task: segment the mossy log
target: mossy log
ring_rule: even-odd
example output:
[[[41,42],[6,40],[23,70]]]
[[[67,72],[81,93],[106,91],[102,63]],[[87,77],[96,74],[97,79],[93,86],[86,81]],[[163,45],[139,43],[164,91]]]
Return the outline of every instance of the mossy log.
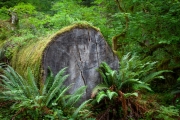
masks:
[[[97,69],[102,61],[106,62],[114,69],[118,69],[119,63],[118,59],[113,53],[111,49],[106,42],[98,29],[94,27],[87,24],[76,24],[62,29],[48,39],[42,40],[36,42],[30,43],[20,48],[14,53],[12,61],[12,65],[19,74],[26,76],[26,72],[28,67],[30,67],[35,75],[35,78],[39,80],[38,83],[44,82],[48,71],[48,67],[50,67],[55,76],[58,71],[67,66],[67,72],[70,76],[68,78],[65,82],[66,86],[73,83],[75,83],[69,92],[72,93],[81,86],[86,85],[87,89],[83,99],[90,99],[92,89],[98,84],[102,81],[99,74],[96,69]]]

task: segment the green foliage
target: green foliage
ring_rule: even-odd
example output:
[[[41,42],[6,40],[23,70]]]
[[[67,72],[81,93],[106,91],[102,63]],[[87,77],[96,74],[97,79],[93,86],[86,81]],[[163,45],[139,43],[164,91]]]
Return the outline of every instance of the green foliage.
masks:
[[[50,21],[54,26],[54,27],[59,29],[60,28],[67,25],[71,24],[77,21],[86,21],[93,24],[94,26],[99,27],[104,33],[104,29],[102,29],[106,27],[103,25],[107,22],[104,16],[101,15],[101,11],[98,9],[101,9],[93,6],[91,7],[85,7],[77,3],[76,1],[71,0],[69,1],[62,1],[58,2],[52,6],[52,11],[54,11],[54,15],[52,16]],[[97,12],[94,12],[95,11]]]
[[[7,22],[3,20],[0,20],[0,41],[2,42],[8,38],[10,36],[8,35],[13,35],[13,32],[11,28],[11,25]]]
[[[116,115],[115,115],[111,118],[107,118],[110,119],[118,119],[122,117],[126,118],[128,117],[128,108],[131,112],[129,114],[134,114],[134,115],[133,119],[142,117],[144,115],[142,115],[145,111],[143,107],[139,103],[136,99],[140,98],[139,97],[140,92],[145,90],[152,91],[150,87],[149,86],[151,82],[155,79],[164,79],[164,78],[161,74],[165,72],[170,72],[166,70],[160,71],[155,71],[154,67],[155,67],[156,62],[146,62],[145,58],[144,61],[134,54],[127,53],[129,54],[124,55],[120,61],[120,65],[119,70],[112,70],[108,64],[104,62],[101,63],[99,68],[98,69],[98,70],[100,74],[103,79],[103,83],[102,83],[94,88],[92,94],[92,98],[96,98],[94,99],[99,105],[103,104],[105,107],[102,111],[105,109],[113,108],[117,111],[115,112],[121,113],[120,116]],[[113,111],[109,111],[108,114],[115,114],[110,112],[112,112]],[[120,110],[122,110],[124,114],[122,114]],[[133,106],[136,106],[136,109],[133,108]],[[106,111],[103,113],[107,115]]]
[[[179,112],[178,109],[177,109],[173,106],[167,106],[169,107],[161,106],[159,110],[157,110],[158,114],[156,117],[157,118],[167,120],[174,120],[174,117],[178,117],[179,116]]]
[[[120,0],[67,0],[69,1],[61,0],[50,0],[52,1],[44,0],[43,2],[39,0],[33,1],[35,0],[0,0],[0,42],[6,42],[4,48],[6,49],[1,51],[1,57],[3,62],[9,62],[6,60],[11,58],[14,48],[46,37],[65,26],[76,22],[85,21],[99,27],[105,38],[109,44],[112,44],[112,37],[113,37],[123,32],[124,28],[127,26],[126,32],[123,36],[119,37],[117,43],[118,49],[117,53],[121,61],[120,70],[113,70],[108,66],[102,63],[98,70],[104,80],[102,84],[97,86],[92,93],[92,98],[98,95],[99,92],[104,91],[104,97],[101,97],[99,103],[103,102],[103,100],[112,101],[118,96],[112,94],[114,97],[110,100],[107,95],[107,91],[115,92],[119,95],[118,90],[122,91],[126,99],[137,96],[137,91],[141,91],[142,89],[151,90],[148,84],[151,84],[154,91],[160,92],[170,90],[174,87],[173,94],[179,93],[179,86],[177,80],[179,78],[180,58],[180,49],[179,44],[180,40],[179,32],[180,34],[180,2],[177,0],[157,0],[159,1],[151,0],[146,1],[142,0],[128,0],[124,1]],[[58,100],[54,100],[53,96],[59,95],[57,99],[62,97],[67,90],[71,87],[71,85],[62,89],[61,95],[58,90],[51,91],[52,94],[49,93],[49,101],[47,98],[47,103],[51,106],[56,106]],[[19,20],[18,28],[14,29],[14,26],[9,22],[10,18],[9,13],[16,12],[17,13]],[[53,114],[46,117],[53,119],[58,117],[61,119],[67,119],[62,117],[64,111],[58,108],[53,110]],[[45,95],[52,85],[54,77],[50,79],[51,83],[45,83],[50,87],[44,88],[40,88],[40,95],[44,94]],[[36,102],[46,98],[37,97]],[[129,54],[130,51],[134,53],[136,52],[138,56]],[[175,103],[179,103],[179,98],[177,98]],[[73,97],[78,101],[79,97]],[[157,62],[146,62],[148,61],[159,61]],[[49,104],[54,101],[53,105]],[[167,70],[173,71],[174,72],[165,71]],[[102,70],[108,71],[106,73]],[[165,77],[161,76],[162,73]],[[126,20],[128,17],[128,23]],[[18,93],[19,91],[14,91]]]
[[[167,73],[164,77],[166,78],[166,82],[162,81],[155,84],[161,84],[160,92],[161,92],[162,88],[166,89],[167,87],[170,88],[175,84],[178,77],[179,77],[179,73],[176,71],[179,71],[179,59],[180,53],[175,51],[179,51],[179,41],[180,43],[179,31],[180,23],[178,18],[180,14],[179,13],[179,7],[180,3],[178,0],[172,1],[167,0],[163,1],[162,0],[158,1],[148,0],[149,1],[125,0],[127,1],[116,0],[117,2],[113,5],[119,8],[119,3],[122,10],[118,11],[111,11],[112,17],[108,17],[112,22],[108,23],[113,24],[114,32],[113,30],[114,36],[121,34],[127,24],[128,28],[124,36],[118,38],[117,47],[118,45],[118,53],[121,58],[125,54],[126,54],[130,51],[137,52],[138,56],[142,58],[149,57],[151,61],[158,61],[157,70],[173,70],[174,73]],[[122,15],[128,15],[128,22],[125,22],[126,18]]]
[[[96,99],[97,102],[99,103],[103,98],[107,97],[106,93],[104,91],[100,91],[97,96]]]
[[[119,95],[115,92],[108,90],[106,92],[102,91],[100,91],[96,97],[96,100],[98,103],[106,97],[110,99],[110,100],[114,97]]]
[[[150,63],[149,62],[144,64],[139,60],[137,56],[134,55],[130,57],[130,53],[123,57],[120,63],[121,63],[120,69],[119,71],[113,70],[104,62],[102,62],[98,70],[104,81],[103,82],[104,84],[99,85],[93,90],[92,94],[97,94],[98,91],[97,90],[101,91],[97,96],[98,97],[98,101],[102,100],[102,98],[107,96],[103,90],[103,89],[112,88],[117,92],[120,90],[126,93],[127,92],[133,92],[134,90],[145,89],[152,91],[151,90],[151,89],[147,83],[148,81],[153,79],[159,76],[161,79],[160,74],[161,73],[166,71],[157,72],[153,72],[151,75],[150,72],[153,68],[152,66],[155,64],[154,62]],[[130,93],[126,96],[133,95],[137,95],[133,93],[130,94]]]
[[[118,96],[119,95],[115,92],[108,90],[106,92],[109,99],[111,100],[114,96]]]
[[[125,98],[127,98],[131,96],[133,96],[138,97],[138,93],[136,92],[132,93],[126,93],[124,94]]]
[[[176,107],[177,108],[180,110],[180,76],[177,80],[176,84],[174,85],[171,91],[171,95],[173,95],[172,103],[173,101],[173,103]]]
[[[9,10],[5,7],[2,7],[0,10],[0,16],[1,20],[9,19],[7,18],[9,17],[7,13],[8,11]]]
[[[104,81],[102,82],[104,82],[106,86],[111,86],[115,84],[115,80],[117,79],[117,71],[113,70],[104,62],[102,62],[99,67],[99,69],[97,69],[100,74],[102,77]]]
[[[59,119],[63,117],[64,118],[70,118],[74,119],[79,118],[83,118],[87,117],[91,113],[90,112],[84,115],[79,112],[86,106],[86,104],[90,101],[86,101],[82,103],[79,107],[75,107],[83,94],[86,87],[82,86],[74,93],[68,96],[66,92],[70,89],[72,85],[66,86],[63,85],[63,83],[69,75],[64,75],[66,67],[58,72],[56,76],[53,75],[51,71],[50,71],[48,76],[44,84],[41,85],[41,88],[38,88],[38,87],[35,81],[36,81],[30,69],[28,69],[28,75],[26,80],[21,77],[18,73],[16,73],[12,67],[8,66],[1,65],[1,71],[3,71],[3,75],[1,75],[2,81],[0,84],[3,89],[1,93],[0,99],[3,100],[8,100],[16,102],[11,106],[11,111],[12,109],[15,113],[12,118],[20,118],[24,117],[28,118],[29,117],[32,119],[38,119],[46,117],[54,117],[54,119],[60,117]]]
[[[20,3],[15,6],[8,9],[11,11],[16,12],[18,12],[16,13],[20,16],[19,17],[23,18],[21,17],[26,17],[26,16],[35,14],[36,13],[35,8],[36,7],[28,3]]]
[[[180,76],[177,80],[177,82],[175,86],[173,88],[172,92],[170,93],[175,94],[176,94],[180,93]]]
[[[119,70],[120,71],[113,70],[104,62],[102,62],[98,70],[104,81],[103,82],[104,85],[100,85],[94,88],[93,94],[97,93],[97,90],[100,90],[106,88],[114,87],[115,91],[121,90],[122,91],[126,93],[127,92],[132,92],[135,90],[146,89],[150,91],[151,91],[151,87],[150,89],[148,82],[149,83],[153,80],[158,78],[159,79],[164,79],[164,78],[161,74],[165,72],[171,72],[166,70],[161,71],[157,71],[157,72],[153,70],[155,66],[156,62],[145,62],[145,60],[141,60],[138,56],[134,55],[132,55],[129,53],[126,55],[124,55],[120,62],[121,64]]]
[[[29,1],[20,2],[15,5],[7,8],[1,8],[0,10],[4,11],[4,14],[2,14],[3,17],[8,16],[8,11],[11,12],[17,13],[19,20],[18,29],[15,30],[11,36],[11,38],[8,34],[7,36],[6,33],[9,34],[8,30],[2,28],[4,32],[2,36],[4,40],[9,40],[16,44],[13,46],[20,46],[27,43],[31,41],[34,41],[50,34],[51,34],[65,26],[69,25],[76,22],[82,21],[86,21],[102,29],[102,32],[104,32],[105,25],[107,21],[106,21],[105,17],[101,15],[101,11],[99,9],[101,8],[97,8],[93,6],[91,7],[86,7],[79,3],[83,2],[81,1],[72,1],[74,0],[66,1],[57,1],[55,0],[51,2],[48,1],[43,3],[38,0],[36,1],[27,0]],[[52,5],[52,8],[49,9],[49,11],[38,11],[44,4]],[[9,21],[8,18],[10,17],[6,17],[7,19],[5,20]],[[42,6],[39,6],[39,2],[42,5]],[[38,3],[38,6],[34,6],[37,5]],[[46,13],[51,13],[49,14]]]
[[[128,80],[130,77],[132,82],[136,82],[140,80],[142,82],[144,82],[140,84],[145,84],[149,83],[153,80],[158,78],[159,79],[164,79],[164,76],[163,78],[162,73],[167,72],[172,72],[168,70],[155,71],[156,63],[158,62],[150,62],[149,63],[148,59],[142,59],[134,54],[135,55],[131,55],[129,52],[128,54],[124,55],[120,62],[121,64],[119,74],[120,72],[120,79],[124,81]],[[134,88],[138,88],[137,89],[142,87],[144,86],[140,86],[136,85],[138,86],[134,86]],[[146,62],[147,60],[148,62]]]
[[[118,90],[121,90],[125,92],[130,92],[133,90],[138,90],[143,88],[151,91],[151,89],[147,86],[149,86],[148,83],[157,78],[161,79],[165,79],[164,78],[161,74],[165,72],[171,72],[166,70],[160,71],[153,71],[153,70],[155,66],[156,62],[146,62],[145,60],[141,60],[138,56],[134,55],[132,55],[129,53],[126,55],[124,55],[120,62],[121,64],[119,70],[120,71],[113,70],[104,62],[101,64],[99,69],[98,70],[103,78],[105,85],[109,87],[115,85]]]

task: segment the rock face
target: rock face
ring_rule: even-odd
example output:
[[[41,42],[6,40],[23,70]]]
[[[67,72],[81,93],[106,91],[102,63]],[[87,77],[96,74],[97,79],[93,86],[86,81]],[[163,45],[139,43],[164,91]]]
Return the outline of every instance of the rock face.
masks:
[[[57,74],[59,70],[60,70],[65,67],[68,67],[66,73],[70,75],[64,84],[68,85],[74,83],[73,87],[68,92],[72,93],[78,88],[81,86],[86,85],[87,87],[86,93],[83,97],[84,100],[90,98],[91,94],[93,88],[102,81],[100,76],[96,69],[99,67],[100,63],[104,61],[108,63],[113,69],[118,69],[119,63],[118,59],[117,58],[113,53],[111,49],[105,41],[101,33],[97,30],[93,28],[81,28],[75,27],[69,31],[65,32],[54,37],[53,39],[45,49],[42,58],[42,64],[41,66],[44,71],[44,76],[46,76],[48,67],[49,66],[54,74]]]

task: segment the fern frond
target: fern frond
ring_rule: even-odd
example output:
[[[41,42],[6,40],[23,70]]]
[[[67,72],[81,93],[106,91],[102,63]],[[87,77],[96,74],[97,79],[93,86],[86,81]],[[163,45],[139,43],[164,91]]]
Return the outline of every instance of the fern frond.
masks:
[[[104,91],[100,91],[97,95],[96,97],[96,101],[99,103],[103,98],[107,97],[106,93]]]
[[[85,90],[87,87],[88,86],[82,86],[76,90],[73,94],[74,95],[79,95],[84,94]]]
[[[117,71],[116,70],[112,70],[108,64],[104,62],[103,61],[100,65],[99,69],[98,70],[103,79],[103,81],[106,85],[110,87],[111,86],[114,84],[115,79],[117,79]]]
[[[48,92],[51,93],[58,85],[60,87],[63,83],[68,77],[70,75],[64,75],[66,68],[64,68],[60,70],[55,77],[53,83]]]
[[[102,62],[100,65],[100,68],[106,77],[108,79],[104,79],[104,81],[107,85],[111,86],[112,84],[112,83],[111,79],[109,75],[112,70],[106,62]]]
[[[142,75],[140,77],[146,76],[148,72],[149,73],[152,69],[153,70],[157,62],[147,62],[145,63],[140,66],[140,70],[143,71],[140,75]]]
[[[127,98],[131,96],[133,96],[138,97],[138,93],[136,92],[132,93],[124,93],[124,97]]]
[[[49,103],[56,94],[58,92],[58,88],[59,90],[60,88],[63,84],[63,83],[67,78],[69,75],[64,75],[63,77],[64,72],[65,74],[65,69],[67,68],[64,68],[58,72],[54,79],[54,81],[52,85],[48,91],[47,96],[46,94],[45,104],[48,105]]]
[[[106,62],[102,62],[100,65],[100,68],[103,68],[105,72],[106,71],[108,73],[112,71],[110,70],[112,70]]]
[[[142,84],[135,84],[133,87],[134,90],[138,90],[145,89],[149,91],[153,91],[152,90],[149,86],[149,84],[143,82]]]
[[[161,76],[162,73],[169,72],[173,72],[169,70],[160,70],[162,71],[154,72],[153,72],[147,76],[146,76],[141,80],[144,82],[148,83],[155,79],[155,78],[159,78],[163,79],[165,77]]]
[[[141,84],[141,80],[140,82],[139,79],[129,79],[127,80],[126,80],[122,82],[121,83],[119,87],[119,89],[123,89],[121,88],[124,87],[126,85],[140,84]]]
[[[16,101],[25,99],[27,98],[23,95],[23,91],[19,90],[10,90],[8,91],[3,91],[1,94],[0,98],[6,100],[18,100]]]
[[[76,119],[78,114],[80,110],[84,108],[87,104],[88,103],[92,100],[90,99],[85,101],[74,111],[74,112],[72,116],[75,120]],[[89,114],[87,113],[86,113],[87,115]]]
[[[8,66],[3,70],[3,73],[5,74],[1,75],[2,79],[5,89],[8,89],[12,91],[13,90],[22,90],[23,92],[22,96],[23,95],[25,95],[27,97],[32,94],[31,93],[28,89],[28,88],[25,84],[25,80],[17,73],[16,73],[12,67]]]
[[[47,90],[49,90],[52,85],[53,85],[54,79],[54,75],[51,69],[48,67],[48,72],[47,77],[45,81],[45,85]]]
[[[96,86],[92,91],[91,98],[94,98],[98,92],[102,90],[109,89],[109,87],[105,84],[100,84]]]
[[[43,86],[42,85],[43,89],[42,87],[42,93],[40,94],[44,95],[47,94],[47,90],[48,92],[51,87],[54,81],[54,77],[53,73],[49,67],[48,68],[48,72],[47,77]]]
[[[56,103],[56,102],[60,100],[61,97],[64,97],[65,93],[72,87],[72,84],[68,86],[64,89],[63,90],[59,90],[59,92],[58,96],[54,102]]]
[[[118,94],[117,93],[113,91],[107,90],[106,92],[109,99],[111,100],[114,96],[118,96]]]
[[[3,71],[4,75],[2,75],[4,81],[8,82],[13,86],[18,88],[22,85],[23,85],[21,78],[19,78],[18,74],[9,66],[7,66]]]
[[[31,93],[31,95],[35,96],[39,95],[39,90],[36,84],[36,82],[33,74],[32,73],[32,72],[29,67],[28,70],[27,80],[26,81],[28,82],[25,82],[28,87],[29,85],[29,89],[31,90],[29,90]]]
[[[112,70],[107,73],[105,73],[107,77],[109,82],[109,86],[112,86],[110,85],[114,84],[115,79],[117,79],[116,72],[115,70]]]
[[[3,75],[0,75],[1,79],[2,77],[1,83],[0,83],[3,88],[7,90],[15,89],[13,88],[17,85],[12,83],[11,83],[7,77]]]
[[[59,88],[57,87],[50,92],[49,93],[46,97],[45,101],[45,105],[48,106],[50,102],[56,94],[57,93]]]
[[[99,68],[99,69],[96,70],[100,73],[100,74],[103,79],[103,81],[106,85],[110,85],[109,84],[108,80],[104,72]]]
[[[129,58],[131,54],[130,52],[128,53],[122,57],[121,61],[128,61]]]
[[[66,103],[66,107],[70,107],[75,105],[80,99],[83,95],[85,91],[85,89],[88,87],[84,86],[82,86],[76,90],[67,101]]]

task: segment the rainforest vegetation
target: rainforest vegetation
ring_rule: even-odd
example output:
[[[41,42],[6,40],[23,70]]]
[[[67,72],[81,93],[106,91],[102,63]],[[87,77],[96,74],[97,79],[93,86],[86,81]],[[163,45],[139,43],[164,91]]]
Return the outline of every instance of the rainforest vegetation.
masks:
[[[175,120],[180,119],[180,28],[180,0],[7,0],[1,0],[0,3],[0,82],[0,120],[46,120],[53,119],[66,120]],[[80,104],[81,97],[87,86],[83,86],[72,94],[68,95],[66,93],[73,85],[65,86],[63,83],[69,75],[65,75],[66,68],[62,69],[57,75],[53,75],[53,73],[49,72],[46,82],[40,85],[37,84],[31,69],[27,71],[28,75],[24,77],[15,71],[11,65],[11,61],[14,51],[29,43],[40,40],[49,36],[64,27],[76,23],[87,23],[99,28],[107,42],[119,59],[120,63],[119,70],[112,70],[107,63],[103,62],[97,69],[103,79],[102,83],[96,86],[92,92],[91,99]]]

